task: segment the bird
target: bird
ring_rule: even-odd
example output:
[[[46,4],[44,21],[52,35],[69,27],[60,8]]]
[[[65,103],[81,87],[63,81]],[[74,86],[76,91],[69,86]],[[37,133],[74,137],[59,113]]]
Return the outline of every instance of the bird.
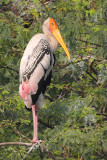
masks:
[[[64,50],[68,58],[69,61],[70,59],[70,54],[62,37],[57,25],[56,21],[52,18],[47,18],[43,23],[42,27],[43,33],[39,33],[33,36],[26,47],[20,62],[20,66],[19,75],[20,79],[19,90],[19,94],[21,98],[24,102],[26,108],[32,109],[33,121],[33,136],[32,143],[36,143],[39,144],[43,141],[38,139],[38,110],[42,109],[43,105],[43,101],[44,95],[46,88],[50,85],[51,81],[52,74],[52,70],[55,63],[55,58],[54,53],[57,49],[58,48],[58,44],[60,44]]]

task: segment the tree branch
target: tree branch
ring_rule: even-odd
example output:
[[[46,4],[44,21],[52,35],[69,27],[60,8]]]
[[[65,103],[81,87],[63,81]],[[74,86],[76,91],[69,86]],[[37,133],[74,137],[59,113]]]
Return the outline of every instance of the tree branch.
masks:
[[[0,146],[11,145],[15,145],[28,146],[28,147],[33,145],[31,144],[33,143],[29,143],[19,142],[2,142],[4,143],[0,143]]]
[[[69,63],[64,65],[58,66],[61,68],[54,70],[54,72],[58,72],[58,71],[67,67],[73,63],[71,62]]]
[[[53,154],[45,149],[44,152],[48,154],[52,159],[53,160],[57,160]]]
[[[19,73],[19,71],[8,66],[1,66],[0,64],[0,68],[4,68],[5,70],[5,68],[16,72],[17,73]]]
[[[19,132],[19,131],[12,128],[11,128],[15,133],[22,137],[31,142],[31,140]]]
[[[104,46],[99,44],[94,43],[83,40],[78,38],[77,40],[78,40],[87,44],[88,43],[92,44],[90,45],[95,45],[97,47],[106,47],[107,45]]]
[[[38,121],[44,125],[48,128],[54,129],[53,128],[55,127],[53,126],[52,126],[44,122],[39,119]]]
[[[36,145],[36,143],[32,145],[27,153],[22,160],[25,160],[27,157],[32,151],[35,147]]]
[[[33,149],[37,146],[38,149],[38,144],[34,143],[36,144],[29,143],[19,142],[2,142],[4,143],[0,143],[0,146],[13,145],[17,145],[30,147],[29,151],[27,153],[22,160],[25,160],[30,153],[31,153]],[[49,151],[47,151],[46,147],[45,149],[44,147],[42,152],[47,153],[49,157],[50,156],[52,159],[53,160],[57,160],[53,154]],[[41,149],[40,147],[39,149]]]
[[[87,74],[93,79],[97,82],[97,80],[90,72],[86,71]]]

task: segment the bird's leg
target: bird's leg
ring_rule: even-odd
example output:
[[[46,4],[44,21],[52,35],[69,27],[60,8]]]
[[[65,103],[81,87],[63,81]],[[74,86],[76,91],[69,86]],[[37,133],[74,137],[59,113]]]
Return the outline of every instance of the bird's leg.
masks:
[[[32,107],[33,121],[33,138],[32,143],[37,143],[39,144],[43,141],[39,140],[38,139],[38,115],[37,106],[33,105]]]

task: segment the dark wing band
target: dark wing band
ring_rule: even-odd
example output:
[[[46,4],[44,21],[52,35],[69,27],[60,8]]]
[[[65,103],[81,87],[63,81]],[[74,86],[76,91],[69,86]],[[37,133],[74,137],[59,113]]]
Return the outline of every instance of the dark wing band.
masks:
[[[34,71],[37,66],[43,58],[46,53],[47,55],[51,53],[49,44],[46,40],[42,39],[41,39],[38,44],[34,49],[31,56],[29,56],[28,62],[26,66],[25,70],[23,74],[23,80],[26,81],[26,76],[27,78],[28,79],[29,79],[31,75]]]

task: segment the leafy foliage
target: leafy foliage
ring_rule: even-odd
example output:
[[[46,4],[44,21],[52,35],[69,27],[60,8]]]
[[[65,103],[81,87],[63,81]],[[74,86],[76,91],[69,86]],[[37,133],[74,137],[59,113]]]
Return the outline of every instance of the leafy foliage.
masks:
[[[43,152],[36,149],[29,154],[27,158],[29,160],[33,159],[37,160],[41,159],[45,160],[49,159],[68,160],[93,160],[97,159],[102,160],[106,159],[107,153],[106,139],[107,129],[106,125],[107,115],[107,68],[107,21],[107,2],[103,0],[71,0],[50,1],[44,0],[30,0],[25,1],[7,0],[4,1],[0,0],[0,7],[0,54],[0,138],[1,142],[19,141],[26,142],[32,138],[33,131],[32,128],[32,113],[26,110],[23,103],[20,99],[18,92],[19,82],[19,76],[18,72],[21,58],[24,50],[28,42],[33,35],[41,31],[41,27],[44,20],[49,17],[53,17],[57,21],[63,37],[70,51],[72,62],[68,61],[62,48],[60,46],[55,54],[56,58],[56,63],[53,72],[53,77],[51,85],[48,88],[45,94],[44,107],[39,113],[39,138],[43,140],[42,146]],[[20,146],[2,146],[0,152],[0,158],[8,160],[21,159],[27,154],[29,148]]]

